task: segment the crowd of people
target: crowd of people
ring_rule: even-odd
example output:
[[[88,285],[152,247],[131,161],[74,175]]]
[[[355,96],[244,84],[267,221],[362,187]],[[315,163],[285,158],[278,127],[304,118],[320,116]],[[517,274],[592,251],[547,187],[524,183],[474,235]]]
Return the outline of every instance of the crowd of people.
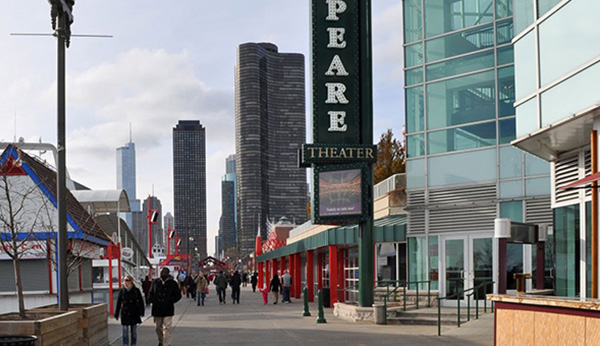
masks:
[[[252,288],[252,292],[256,292],[258,281],[258,274],[235,271],[229,272],[223,271],[206,274],[201,271],[189,274],[184,270],[179,271],[176,275],[171,275],[169,268],[163,267],[160,272],[160,276],[152,281],[146,276],[142,281],[141,290],[135,285],[131,276],[123,277],[123,288],[119,290],[114,318],[121,321],[123,329],[122,345],[137,345],[137,325],[141,323],[147,306],[152,305],[151,309],[156,331],[159,346],[171,346],[172,325],[175,309],[174,305],[183,297],[195,300],[198,306],[205,306],[206,297],[210,290],[210,283],[215,284],[215,290],[219,300],[219,304],[226,304],[227,288],[231,288],[231,298],[232,304],[240,304],[241,287],[246,287],[249,282]],[[286,269],[280,279],[276,272],[267,285],[258,290],[262,293],[264,305],[268,303],[269,292],[274,298],[273,304],[277,304],[280,292],[282,296],[281,303],[291,303],[290,296],[290,290],[292,283],[292,277]]]

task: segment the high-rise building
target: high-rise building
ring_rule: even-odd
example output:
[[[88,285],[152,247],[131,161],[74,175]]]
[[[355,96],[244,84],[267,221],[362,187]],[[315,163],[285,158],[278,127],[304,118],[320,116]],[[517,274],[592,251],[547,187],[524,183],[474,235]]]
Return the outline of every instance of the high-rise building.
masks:
[[[276,45],[268,43],[247,43],[239,46],[235,71],[236,137],[236,165],[238,200],[238,246],[242,257],[254,251],[255,238],[260,224],[264,225],[267,219],[276,220],[284,216],[299,223],[307,220],[306,203],[306,169],[298,167],[298,150],[305,141],[305,80],[304,55],[289,53],[279,53]],[[267,227],[261,227],[264,233]]]
[[[135,144],[131,141],[124,146],[117,148],[117,162],[116,166],[117,172],[117,189],[121,189],[125,190],[129,199],[131,212],[135,212],[140,211],[140,201],[136,197],[136,165]],[[121,213],[130,228],[133,229],[133,226],[131,213]]]
[[[163,220],[164,237],[163,242],[164,245],[166,250],[170,250],[172,254],[175,253],[174,240],[175,239],[169,239],[168,237],[168,233],[169,229],[174,230],[175,228],[174,218],[172,214],[169,212],[167,212],[164,217]],[[171,242],[170,246],[166,244],[170,241]]]
[[[513,47],[513,0],[484,0],[462,1],[404,0],[406,132],[408,158],[406,164],[407,177],[409,269],[409,281],[432,280],[431,289],[439,290],[444,298],[462,287],[468,288],[495,277],[498,270],[497,247],[494,242],[494,219],[500,217],[528,223],[547,223],[552,221],[550,202],[549,165],[539,158],[510,146],[515,137],[515,73]],[[531,251],[518,244],[508,244],[507,271],[533,273]],[[508,277],[508,289],[515,289],[515,282],[511,273]]]
[[[150,198],[150,209],[157,211],[158,215],[157,223],[152,224],[152,247],[156,244],[167,247],[163,242],[164,232],[162,225],[161,214],[162,216],[162,203],[156,196],[149,197],[143,200],[142,211],[132,213],[132,216],[134,228],[132,230],[133,235],[138,243],[147,255],[149,243],[148,242],[148,202]]]
[[[235,163],[235,155],[231,155],[226,160],[226,173],[222,180],[221,184],[222,214],[220,219],[219,238],[218,246],[220,254],[229,256],[236,255],[237,247],[237,203]]]
[[[182,245],[179,252],[192,254],[197,246],[199,255],[203,259],[207,256],[206,211],[206,185],[205,128],[196,120],[180,120],[173,131],[174,207],[175,221],[178,235],[182,240]]]

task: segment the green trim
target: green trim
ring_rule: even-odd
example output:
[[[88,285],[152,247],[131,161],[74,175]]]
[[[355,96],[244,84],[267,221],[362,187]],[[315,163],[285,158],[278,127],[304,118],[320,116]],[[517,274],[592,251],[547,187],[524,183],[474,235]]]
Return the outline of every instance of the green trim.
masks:
[[[332,245],[358,244],[358,225],[348,226],[332,228],[278,249],[258,256],[257,261],[262,262],[302,252]],[[375,243],[382,242],[402,242],[406,241],[406,214],[388,216],[374,221],[374,233],[373,237]]]

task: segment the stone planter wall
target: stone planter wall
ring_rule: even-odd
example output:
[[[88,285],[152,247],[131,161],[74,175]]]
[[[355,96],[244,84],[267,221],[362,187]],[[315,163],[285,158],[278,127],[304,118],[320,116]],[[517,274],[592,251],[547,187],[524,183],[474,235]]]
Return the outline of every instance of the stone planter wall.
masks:
[[[354,322],[373,322],[374,316],[374,312],[372,307],[359,307],[355,305],[348,304],[342,303],[334,303],[334,310],[333,315],[342,319]]]
[[[0,321],[0,334],[9,335],[34,335],[38,337],[38,341],[36,342],[36,346],[77,346],[79,341],[77,325],[78,321],[77,313],[73,311],[67,312],[50,312],[40,313],[40,315],[47,316],[36,320],[8,320]]]

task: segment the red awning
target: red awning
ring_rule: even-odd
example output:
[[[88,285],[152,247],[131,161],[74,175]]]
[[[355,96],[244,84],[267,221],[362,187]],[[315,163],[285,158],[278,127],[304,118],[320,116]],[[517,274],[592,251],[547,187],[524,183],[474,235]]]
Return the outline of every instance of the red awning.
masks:
[[[600,180],[600,172],[599,172],[592,174],[576,181],[569,184],[561,187],[558,189],[563,190],[564,190],[576,187],[582,185],[594,182]]]

